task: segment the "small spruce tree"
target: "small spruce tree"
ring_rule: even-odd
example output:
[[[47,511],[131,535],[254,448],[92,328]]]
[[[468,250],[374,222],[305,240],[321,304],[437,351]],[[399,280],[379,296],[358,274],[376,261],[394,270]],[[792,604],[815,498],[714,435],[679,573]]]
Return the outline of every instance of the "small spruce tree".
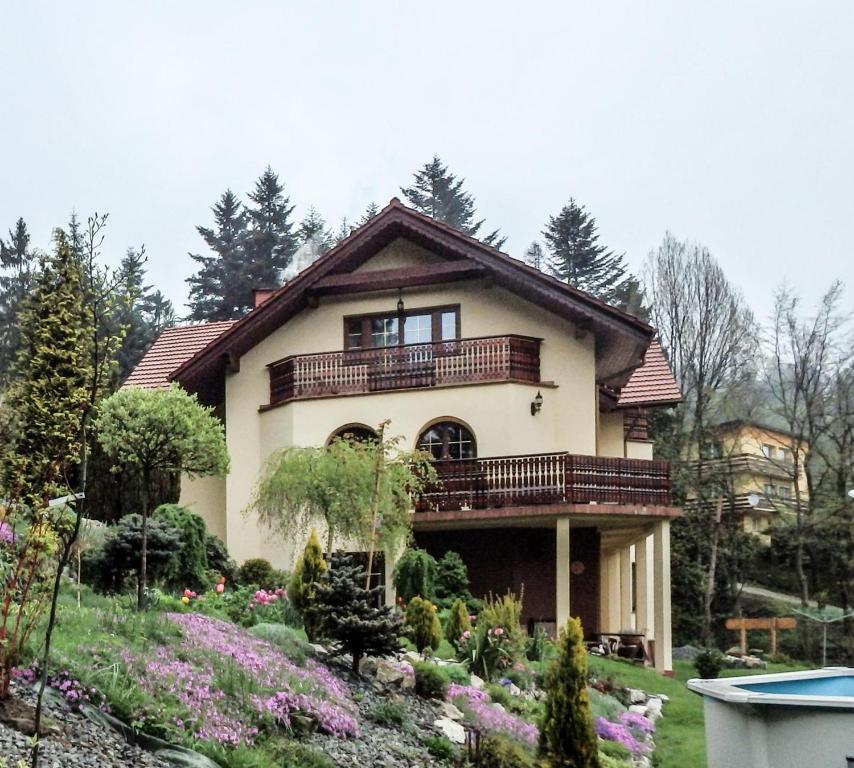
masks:
[[[442,629],[437,615],[436,606],[430,601],[416,596],[411,599],[406,609],[405,620],[409,635],[413,641],[419,653],[423,653],[428,646],[433,650],[437,649],[442,640]]]
[[[317,623],[315,613],[309,609],[315,604],[316,599],[317,583],[323,579],[328,569],[326,562],[323,558],[316,531],[312,529],[302,555],[297,561],[288,585],[288,596],[291,603],[302,616],[304,628],[309,641],[315,642],[320,636],[320,627]]]
[[[399,639],[403,626],[401,618],[393,608],[377,606],[382,587],[365,589],[365,571],[363,567],[352,564],[352,556],[337,553],[331,557],[330,569],[323,580],[317,584],[315,604],[308,611],[322,628],[323,635],[335,643],[337,653],[349,653],[352,658],[352,672],[358,674],[360,660],[367,654],[381,656],[399,651],[400,645]]]
[[[600,768],[597,743],[586,686],[587,680],[587,660],[580,620],[569,619],[559,638],[559,655],[547,674],[545,709],[540,738],[540,752],[551,767],[558,768]]]
[[[450,600],[458,597],[469,598],[469,580],[467,567],[461,556],[457,552],[450,550],[438,560],[436,569],[435,588],[437,598]]]
[[[461,636],[467,631],[471,631],[471,622],[467,605],[462,599],[456,599],[451,606],[445,629],[445,634],[449,642],[456,647],[459,647]]]

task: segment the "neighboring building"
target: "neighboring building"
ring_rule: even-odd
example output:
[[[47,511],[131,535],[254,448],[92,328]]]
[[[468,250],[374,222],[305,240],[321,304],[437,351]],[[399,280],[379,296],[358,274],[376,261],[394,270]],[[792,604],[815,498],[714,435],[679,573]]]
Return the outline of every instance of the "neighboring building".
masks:
[[[804,506],[808,501],[808,489],[804,469],[804,462],[808,452],[808,445],[801,443],[790,433],[761,423],[744,420],[732,420],[714,426],[710,431],[711,438],[704,448],[703,474],[720,485],[721,493],[718,498],[708,500],[706,505],[722,500],[724,512],[739,517],[745,531],[760,536],[764,542],[768,540],[766,532],[771,525],[783,522],[795,513],[797,498]],[[695,496],[686,500],[686,506],[698,503]],[[795,451],[800,454],[796,469]],[[696,466],[695,460],[689,466]]]
[[[290,568],[305,539],[278,541],[244,513],[265,458],[275,449],[297,445],[322,445],[343,432],[369,431],[388,418],[390,434],[403,436],[403,447],[431,451],[444,486],[418,499],[414,512],[414,540],[437,556],[452,548],[466,560],[475,595],[524,590],[526,622],[561,623],[570,615],[579,615],[588,634],[626,630],[653,636],[656,667],[670,670],[669,521],[680,513],[671,503],[669,465],[654,460],[646,431],[646,409],[677,404],[681,397],[650,326],[631,316],[394,201],[380,213],[280,289],[258,295],[258,307],[237,322],[166,330],[129,378],[127,385],[166,386],[171,379],[215,407],[224,419],[232,469],[228,476],[183,482],[182,497],[224,539],[234,558],[265,557],[279,567]],[[393,599],[389,579],[394,552],[386,554],[387,599]]]

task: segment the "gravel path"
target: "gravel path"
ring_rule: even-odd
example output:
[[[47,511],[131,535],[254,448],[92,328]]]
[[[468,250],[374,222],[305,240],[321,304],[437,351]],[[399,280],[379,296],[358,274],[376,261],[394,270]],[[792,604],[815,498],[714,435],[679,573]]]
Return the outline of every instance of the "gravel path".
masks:
[[[169,768],[168,764],[137,747],[129,745],[117,735],[92,723],[81,714],[69,711],[63,707],[52,702],[46,702],[45,715],[59,726],[59,734],[43,737],[40,752],[40,764],[42,768],[127,768],[131,766],[142,768]],[[29,759],[29,737],[0,723],[0,756],[6,759],[9,768],[15,768],[18,760]],[[34,693],[12,682],[13,694],[32,704],[36,703]]]

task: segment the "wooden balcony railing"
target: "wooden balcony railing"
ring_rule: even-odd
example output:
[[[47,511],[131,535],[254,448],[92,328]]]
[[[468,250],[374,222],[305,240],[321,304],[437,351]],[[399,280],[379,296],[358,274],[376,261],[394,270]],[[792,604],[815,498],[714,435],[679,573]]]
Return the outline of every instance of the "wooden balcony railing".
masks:
[[[301,398],[349,394],[361,394],[382,391],[480,382],[511,381],[540,382],[540,339],[514,335],[507,335],[387,347],[291,356],[269,365],[271,405]]]
[[[418,499],[415,511],[478,509],[563,503],[668,506],[672,503],[669,462],[576,455],[565,453],[546,454],[440,461],[433,462],[440,480]]]

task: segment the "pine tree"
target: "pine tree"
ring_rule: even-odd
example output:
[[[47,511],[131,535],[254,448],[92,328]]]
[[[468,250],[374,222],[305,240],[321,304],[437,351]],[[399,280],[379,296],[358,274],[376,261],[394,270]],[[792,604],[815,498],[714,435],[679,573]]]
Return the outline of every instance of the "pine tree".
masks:
[[[542,271],[546,265],[546,258],[542,246],[538,241],[533,241],[526,251],[523,259],[525,263],[534,268]]]
[[[623,254],[616,254],[598,242],[599,237],[595,218],[588,213],[583,205],[578,205],[572,197],[557,216],[552,216],[543,232],[549,252],[548,269],[555,277],[607,302],[613,302],[628,275]]]
[[[443,638],[442,629],[437,614],[436,606],[430,601],[416,596],[410,600],[406,610],[405,621],[409,635],[415,645],[418,652],[423,654],[426,647],[436,650],[439,646]]]
[[[190,319],[211,321],[233,319],[240,316],[253,306],[252,285],[246,279],[244,273],[245,254],[244,249],[247,232],[247,215],[237,197],[231,190],[226,190],[212,209],[214,214],[215,228],[200,226],[195,227],[214,255],[189,254],[200,265],[199,270],[186,281],[190,287],[189,295]]]
[[[334,236],[335,244],[337,245],[351,234],[354,228],[349,222],[346,217],[342,217],[339,227]]]
[[[332,248],[334,244],[334,236],[323,218],[316,209],[312,206],[301,222],[297,231],[297,236],[300,247],[309,244],[313,245],[318,253],[322,255]]]
[[[36,255],[30,248],[30,236],[23,218],[18,218],[14,230],[10,230],[8,243],[0,238],[0,380],[6,379],[19,351],[21,340],[20,322],[23,302],[32,290],[36,271]]]
[[[124,329],[124,335],[117,356],[119,380],[123,380],[135,366],[162,330],[164,328],[174,323],[174,312],[170,301],[164,297],[159,290],[153,291],[151,285],[145,285],[146,270],[145,266],[147,259],[143,248],[136,250],[130,247],[121,262],[120,269],[123,296],[118,305],[115,320],[116,327]]]
[[[363,215],[359,221],[360,226],[365,224],[375,217],[380,211],[379,206],[373,201],[369,203]]]
[[[312,529],[302,555],[296,563],[288,585],[288,596],[290,601],[303,618],[304,628],[309,641],[315,642],[320,638],[321,627],[317,623],[317,616],[310,609],[316,602],[317,583],[321,581],[327,572],[328,567],[323,557],[316,531]]]
[[[438,156],[434,155],[433,159],[414,174],[414,181],[411,187],[401,187],[401,191],[411,206],[422,213],[452,226],[473,237],[477,237],[484,220],[475,220],[476,210],[474,197],[463,188],[465,180],[459,179],[451,173]],[[506,241],[506,237],[500,237],[500,230],[496,230],[481,239],[485,243],[500,249]]]
[[[290,199],[284,195],[284,189],[277,174],[268,166],[256,183],[255,190],[248,195],[254,206],[248,207],[249,228],[245,241],[245,262],[244,277],[251,302],[251,289],[259,287],[277,287],[281,284],[283,272],[289,265],[298,245],[298,237],[290,218],[294,208],[290,203]]]
[[[352,556],[336,553],[332,557],[329,571],[326,578],[317,585],[316,604],[309,612],[314,614],[323,629],[324,636],[335,642],[339,653],[350,653],[352,660],[352,670],[354,674],[358,673],[360,660],[367,654],[381,656],[397,652],[400,647],[399,639],[403,625],[400,616],[391,607],[376,607],[383,587],[365,588],[365,571],[363,567],[352,564]]]
[[[547,673],[546,682],[546,698],[540,738],[540,753],[553,768],[600,768],[597,743],[587,691],[587,660],[580,621],[574,618],[568,620],[566,626],[561,630],[558,643],[559,655]]]

